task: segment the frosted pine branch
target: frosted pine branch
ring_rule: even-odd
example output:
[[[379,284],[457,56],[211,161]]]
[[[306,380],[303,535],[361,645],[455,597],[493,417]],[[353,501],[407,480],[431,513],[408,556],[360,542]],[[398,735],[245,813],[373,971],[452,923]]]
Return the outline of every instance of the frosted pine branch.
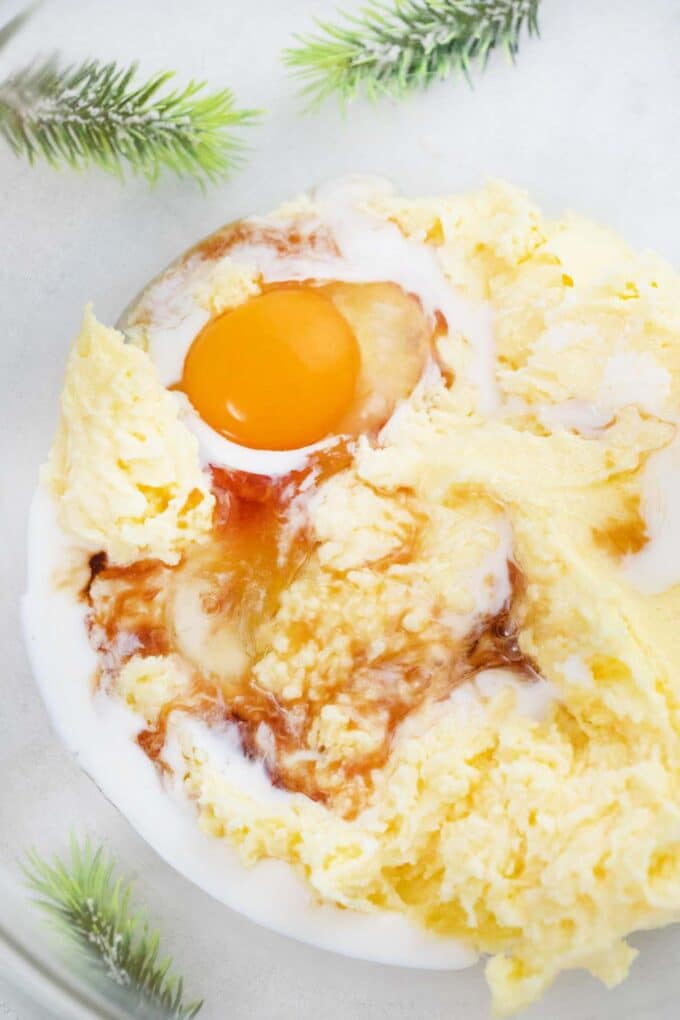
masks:
[[[399,96],[410,90],[421,88],[456,71],[468,78],[474,62],[484,64],[493,49],[502,48],[514,60],[523,28],[531,35],[538,32],[537,13],[540,0],[397,0],[392,5],[383,0],[375,0],[355,15],[345,14],[338,24],[318,22],[318,33],[297,37],[298,45],[284,52],[284,61],[302,81],[304,91],[315,104],[334,92],[344,101],[352,100],[362,89],[371,99],[385,94]]]
[[[241,162],[244,149],[238,130],[256,121],[257,111],[236,109],[231,91],[207,92],[204,83],[191,82],[182,90],[167,91],[166,86],[174,74],[164,71],[139,84],[136,65],[123,68],[114,63],[104,64],[95,60],[62,69],[53,58],[20,70],[0,85],[0,134],[17,154],[33,162],[41,157],[54,165],[64,164],[77,168],[94,165],[120,175],[125,166],[154,182],[165,167],[179,176],[192,176],[203,183],[223,177]]]

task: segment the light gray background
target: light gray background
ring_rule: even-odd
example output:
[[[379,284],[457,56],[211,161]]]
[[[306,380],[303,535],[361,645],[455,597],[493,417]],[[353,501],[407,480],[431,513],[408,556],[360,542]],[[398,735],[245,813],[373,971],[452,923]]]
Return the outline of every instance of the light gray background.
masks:
[[[570,207],[615,227],[637,246],[650,246],[680,264],[678,181],[680,177],[680,6],[672,0],[543,0],[541,40],[524,40],[515,69],[496,57],[471,92],[461,83],[446,82],[402,103],[356,104],[344,118],[332,103],[305,118],[277,56],[294,32],[309,29],[312,13],[331,15],[336,4],[309,0],[114,0],[51,0],[0,58],[0,76],[35,53],[58,49],[67,57],[138,58],[144,70],[171,68],[234,88],[242,105],[267,107],[267,119],[249,134],[253,148],[249,164],[233,181],[202,194],[193,184],[166,179],[153,191],[134,178],[124,185],[97,172],[80,175],[23,165],[0,145],[0,384],[2,388],[1,585],[2,666],[0,680],[0,864],[16,872],[16,857],[31,843],[49,851],[62,847],[72,823],[107,840],[140,886],[192,988],[209,996],[204,1019],[295,1020],[433,1020],[456,1017],[479,1020],[486,1015],[487,995],[479,969],[455,975],[411,972],[348,961],[277,937],[235,916],[178,878],[147,849],[85,778],[52,736],[29,674],[18,628],[17,603],[24,584],[24,534],[27,504],[52,431],[65,356],[87,299],[104,321],[112,321],[143,283],[176,254],[220,223],[244,213],[266,209],[313,182],[351,170],[391,175],[407,193],[443,192],[476,186],[492,175],[524,185],[552,215]],[[676,1018],[680,978],[680,933],[653,933],[635,941],[645,949],[628,983],[610,994],[584,975],[568,975],[527,1016],[535,1020]],[[8,988],[0,990],[0,1017],[42,1017]],[[18,4],[0,0],[0,19]]]

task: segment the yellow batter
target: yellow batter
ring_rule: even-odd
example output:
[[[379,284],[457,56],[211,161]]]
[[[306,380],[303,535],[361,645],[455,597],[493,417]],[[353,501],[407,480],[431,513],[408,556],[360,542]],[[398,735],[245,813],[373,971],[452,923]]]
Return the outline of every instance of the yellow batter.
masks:
[[[636,255],[608,232],[577,218],[547,223],[521,191],[495,183],[471,196],[422,201],[383,196],[365,200],[363,212],[432,247],[454,288],[472,300],[488,303],[492,316],[498,410],[482,415],[469,379],[470,345],[455,332],[439,340],[439,356],[456,381],[422,387],[388,424],[378,444],[359,440],[351,467],[323,484],[305,510],[316,548],[257,635],[256,682],[284,705],[302,698],[324,704],[305,740],[330,797],[324,805],[298,793],[261,800],[235,786],[187,736],[183,742],[186,790],[196,800],[202,829],[235,845],[249,862],[268,855],[293,863],[322,898],[363,911],[395,910],[490,954],[486,969],[496,1011],[508,1014],[536,999],[560,971],[583,966],[610,985],[625,977],[635,953],[624,940],[629,932],[678,920],[680,913],[680,572],[673,576],[673,545],[654,499],[670,499],[662,478],[680,414],[680,278],[652,255]],[[63,524],[121,561],[152,555],[169,562],[204,534],[212,503],[187,431],[170,412],[148,356],[87,319],[68,373],[60,438],[48,472],[63,509]],[[377,660],[412,649],[435,660],[442,643],[482,605],[492,606],[506,545],[525,577],[519,647],[537,666],[549,695],[544,713],[523,711],[517,684],[466,697],[464,684],[447,702],[427,702],[398,728],[388,759],[367,787],[351,793],[360,810],[348,813],[345,787],[334,787],[335,764],[382,741],[385,722],[379,711],[353,711],[360,690],[327,698],[352,659],[347,649],[358,640]],[[129,659],[116,681],[119,695],[152,722],[163,704],[189,686],[184,663],[162,656]],[[137,473],[158,479],[153,494],[121,476],[131,432],[155,436]],[[200,299],[218,311],[233,303],[235,269],[226,256]],[[93,457],[106,465],[106,500],[92,501]],[[308,200],[279,215],[323,216]],[[114,400],[106,396],[114,374],[121,381]],[[241,291],[244,299],[258,287],[254,278]],[[409,557],[389,558],[409,545]]]

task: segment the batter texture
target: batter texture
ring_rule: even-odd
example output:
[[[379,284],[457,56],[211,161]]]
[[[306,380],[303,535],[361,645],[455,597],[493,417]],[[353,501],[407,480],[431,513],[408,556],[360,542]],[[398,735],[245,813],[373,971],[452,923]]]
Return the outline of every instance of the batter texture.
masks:
[[[462,198],[410,200],[380,188],[300,199],[188,263],[201,306],[220,312],[290,272],[291,278],[346,280],[352,260],[349,229],[398,248],[432,260],[467,314],[459,322],[420,303],[433,340],[429,368],[380,431],[344,439],[305,470],[276,479],[200,464],[197,445],[153,369],[153,323],[147,306],[131,333],[138,346],[125,345],[88,316],[69,368],[61,430],[47,474],[67,527],[105,557],[89,564],[89,637],[100,654],[99,685],[141,716],[139,744],[184,787],[203,830],[236,846],[247,862],[270,856],[292,863],[322,899],[362,911],[399,911],[442,935],[454,935],[490,956],[485,968],[497,1012],[506,1014],[536,1000],[562,969],[585,968],[611,986],[624,978],[636,953],[624,940],[629,933],[680,918],[680,571],[677,424],[680,417],[680,279],[656,256],[634,253],[608,231],[575,217],[548,223],[522,192],[499,182]],[[196,719],[264,765],[267,792],[241,787],[195,725]],[[389,254],[374,257],[374,282],[395,282]],[[137,422],[144,422],[143,459],[128,455]],[[105,468],[105,505],[93,502],[92,478]],[[386,319],[363,306],[364,328]]]

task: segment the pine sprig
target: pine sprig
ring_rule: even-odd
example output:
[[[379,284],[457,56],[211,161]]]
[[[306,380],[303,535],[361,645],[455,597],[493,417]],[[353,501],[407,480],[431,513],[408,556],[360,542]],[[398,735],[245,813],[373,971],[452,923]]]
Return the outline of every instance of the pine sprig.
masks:
[[[203,183],[224,177],[241,162],[245,148],[235,130],[254,123],[259,111],[237,109],[230,89],[207,93],[205,83],[191,81],[184,89],[168,91],[164,88],[174,76],[172,72],[161,72],[138,84],[136,63],[128,67],[93,60],[63,68],[53,57],[22,69],[0,84],[0,134],[17,154],[32,162],[41,157],[54,165],[64,164],[79,169],[93,164],[121,176],[124,165],[154,182],[164,167],[181,176],[191,176]]]
[[[45,861],[34,852],[29,854],[25,872],[28,885],[36,898],[36,902],[68,944],[97,976],[114,985],[125,997],[125,1004],[135,1017],[149,1020],[189,1020],[200,1011],[202,1002],[184,1003],[183,980],[171,972],[172,961],[169,957],[159,958],[159,932],[151,930],[144,914],[131,908],[131,884],[115,876],[115,862],[101,847],[95,851],[88,838],[82,845],[72,836],[69,860]]]
[[[362,89],[372,100],[384,94],[398,97],[459,70],[468,80],[473,62],[484,65],[493,49],[502,48],[514,60],[524,26],[530,35],[538,33],[537,13],[540,0],[397,0],[392,4],[382,0],[374,0],[356,15],[344,14],[342,24],[317,22],[320,32],[296,37],[298,45],[283,52],[284,61],[303,83],[303,91],[315,105],[334,92],[345,102],[351,101]]]

